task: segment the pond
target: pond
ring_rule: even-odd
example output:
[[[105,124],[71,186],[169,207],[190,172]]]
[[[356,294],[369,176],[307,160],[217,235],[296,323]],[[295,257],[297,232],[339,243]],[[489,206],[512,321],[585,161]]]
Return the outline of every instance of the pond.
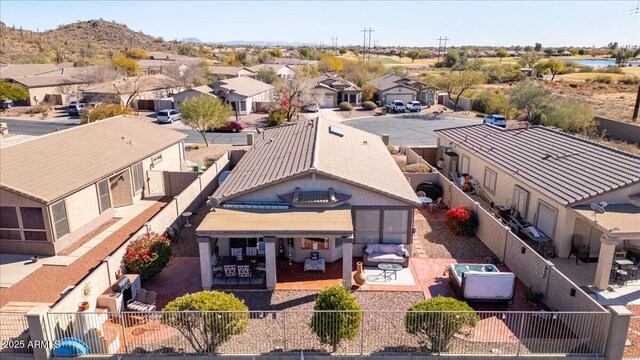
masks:
[[[595,58],[593,59],[564,59],[561,61],[567,62],[571,62],[587,66],[598,67],[615,66],[615,59],[609,59]],[[627,64],[630,66],[640,66],[640,61],[629,61]]]

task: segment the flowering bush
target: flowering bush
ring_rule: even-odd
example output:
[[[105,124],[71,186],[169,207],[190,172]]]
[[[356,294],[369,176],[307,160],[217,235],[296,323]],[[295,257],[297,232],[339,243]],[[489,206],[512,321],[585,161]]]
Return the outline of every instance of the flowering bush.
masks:
[[[167,264],[171,256],[171,251],[170,240],[165,236],[153,233],[149,233],[141,236],[131,242],[127,247],[124,259],[124,264],[127,272],[139,274],[142,280],[146,280],[151,278],[160,272]]]
[[[455,208],[447,211],[446,216],[446,223],[449,229],[457,235],[473,235],[478,224],[477,216],[473,212],[462,206]]]

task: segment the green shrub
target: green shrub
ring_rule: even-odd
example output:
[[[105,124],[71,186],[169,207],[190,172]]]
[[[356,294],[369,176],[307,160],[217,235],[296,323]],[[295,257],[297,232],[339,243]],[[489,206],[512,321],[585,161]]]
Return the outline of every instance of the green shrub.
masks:
[[[509,100],[507,96],[501,93],[497,93],[488,90],[480,91],[473,95],[472,110],[486,114],[502,114],[508,118],[512,118],[515,110],[509,103]]]
[[[132,273],[139,274],[142,280],[146,280],[151,278],[160,272],[166,266],[170,259],[171,255],[171,247],[170,240],[164,236],[153,233],[147,233],[130,242],[126,249],[124,260],[125,267],[128,273]]]
[[[198,353],[215,353],[220,346],[234,335],[244,334],[248,329],[249,323],[249,316],[248,307],[239,299],[232,294],[215,291],[203,291],[195,293],[187,294],[177,298],[167,304],[162,311],[162,321],[167,325],[178,330],[189,342]],[[201,312],[226,312],[218,314]],[[184,311],[188,313],[175,313]]]
[[[390,113],[391,111],[391,105],[386,105],[384,106],[385,112],[386,113]]]
[[[333,351],[337,352],[338,345],[344,340],[352,340],[358,335],[362,318],[362,311],[360,306],[349,292],[343,286],[338,285],[327,288],[319,293],[314,306],[314,313],[309,324],[314,333],[318,336],[321,343],[333,346]]]
[[[612,84],[613,82],[613,78],[610,76],[597,76],[594,81],[600,83],[608,84]]]
[[[27,88],[20,84],[7,82],[8,81],[0,81],[0,100],[6,99],[15,100],[13,101],[26,100],[29,98],[29,92]]]
[[[281,107],[275,107],[269,110],[268,121],[268,126],[278,126],[283,125],[287,117],[287,110]]]
[[[382,105],[380,101],[376,101],[375,103],[376,107],[380,107]]]
[[[349,111],[353,110],[353,105],[347,102],[341,102],[339,105],[339,110],[342,111]]]
[[[81,113],[80,123],[85,124],[90,123],[108,118],[120,115],[137,115],[137,112],[133,108],[119,104],[105,104],[94,107],[87,106],[86,108],[87,111]]]
[[[590,66],[584,66],[578,69],[579,74],[580,73],[590,73],[594,72],[594,68]]]
[[[528,286],[524,291],[524,297],[527,302],[534,305],[541,305],[544,299],[544,295],[545,294],[536,292],[531,286]]]
[[[630,76],[628,75],[623,78],[624,79],[619,80],[619,83],[630,85],[639,84],[640,82],[640,77],[636,76]]]
[[[588,103],[579,100],[575,98],[567,97],[561,97],[551,103],[548,109],[546,110],[545,115],[542,119],[542,124],[546,126],[554,126],[568,132],[579,133],[589,133],[595,126],[593,118],[593,111]]]
[[[403,166],[401,169],[403,172],[410,173],[429,173],[430,171],[429,167],[427,165],[420,163],[415,163],[417,164],[412,164]]]
[[[365,101],[367,102],[362,103],[361,107],[362,105],[363,110],[373,110],[377,108],[376,104],[374,102],[370,101]]]
[[[405,329],[407,333],[415,336],[422,349],[433,352],[441,352],[446,350],[455,336],[461,336],[468,337],[473,332],[473,328],[478,324],[480,318],[471,307],[464,302],[448,297],[437,296],[433,298],[416,303],[410,307],[405,315]]]

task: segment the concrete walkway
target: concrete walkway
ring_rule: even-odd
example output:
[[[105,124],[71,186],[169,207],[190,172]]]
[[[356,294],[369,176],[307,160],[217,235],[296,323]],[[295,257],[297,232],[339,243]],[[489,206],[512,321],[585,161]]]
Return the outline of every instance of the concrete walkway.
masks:
[[[345,119],[336,112],[337,108],[324,108],[319,110],[317,114],[325,119],[330,121],[339,123],[345,120]],[[313,114],[309,114],[312,119],[313,117],[314,119]]]
[[[132,205],[114,209],[116,221],[83,243],[69,254],[43,257],[36,263],[31,262],[31,255],[15,254],[0,254],[0,288],[7,288],[18,282],[43,266],[68,266],[91,250],[105,239],[126,225],[136,217],[158,202],[158,198],[148,198],[139,201]]]

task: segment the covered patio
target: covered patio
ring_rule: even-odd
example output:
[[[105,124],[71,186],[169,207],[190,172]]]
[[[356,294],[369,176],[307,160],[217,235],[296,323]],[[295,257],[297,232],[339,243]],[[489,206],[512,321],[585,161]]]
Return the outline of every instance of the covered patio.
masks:
[[[200,266],[203,289],[211,289],[214,282],[213,261],[212,257],[216,256],[224,258],[237,257],[239,251],[244,256],[255,256],[257,262],[264,265],[267,290],[276,289],[277,277],[277,259],[300,263],[311,258],[312,253],[328,263],[334,263],[342,258],[342,282],[344,286],[351,287],[353,240],[353,223],[350,209],[345,207],[328,209],[306,208],[283,208],[256,205],[245,208],[218,208],[208,213],[196,231],[199,249]]]

